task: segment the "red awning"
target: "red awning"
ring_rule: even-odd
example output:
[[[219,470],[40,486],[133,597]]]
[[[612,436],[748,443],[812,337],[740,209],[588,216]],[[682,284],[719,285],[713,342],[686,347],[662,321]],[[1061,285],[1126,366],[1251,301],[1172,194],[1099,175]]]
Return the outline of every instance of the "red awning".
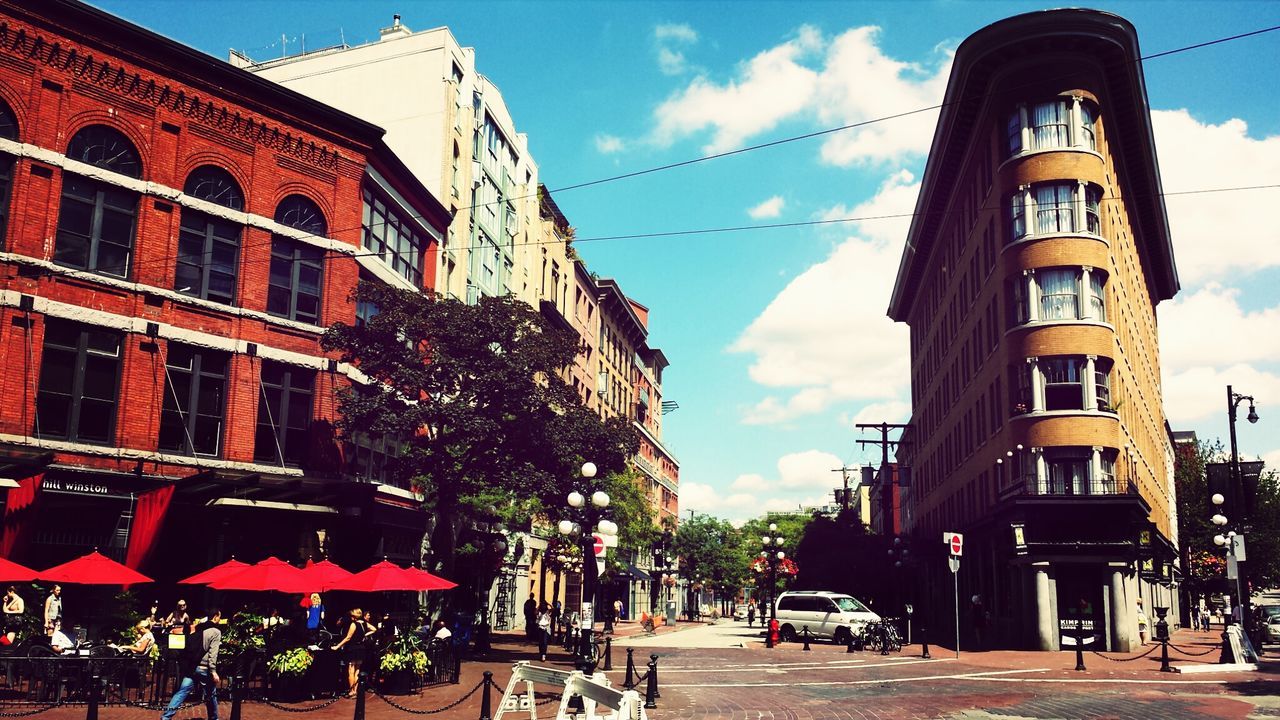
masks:
[[[202,584],[207,585],[220,580],[225,579],[249,567],[249,564],[238,561],[233,558],[232,559],[182,580],[177,581],[181,584]]]
[[[302,570],[273,557],[269,557],[236,573],[226,576],[208,584],[212,588],[222,590],[273,591],[288,592],[304,592],[305,583]]]
[[[0,558],[0,581],[13,582],[27,582],[37,579],[37,575],[36,571],[3,558]]]
[[[318,563],[310,561],[302,571],[307,587],[298,590],[298,592],[308,592],[325,591],[353,577],[352,573],[327,560],[323,560]]]
[[[457,586],[451,582],[415,568],[406,569],[384,560],[332,587],[331,589],[364,592],[401,591],[423,591],[448,589]]]

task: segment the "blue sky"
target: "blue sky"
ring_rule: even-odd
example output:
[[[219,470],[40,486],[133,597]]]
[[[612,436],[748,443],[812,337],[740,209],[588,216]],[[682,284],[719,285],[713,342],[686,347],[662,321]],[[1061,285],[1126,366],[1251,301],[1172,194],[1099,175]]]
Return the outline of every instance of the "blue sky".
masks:
[[[447,24],[462,44],[476,47],[478,68],[500,86],[520,132],[527,133],[545,185],[559,187],[931,105],[941,100],[952,50],[966,35],[1003,17],[1053,6],[997,2],[695,2],[156,2],[97,0],[98,6],[224,59],[232,46],[260,60],[302,48],[373,40],[396,12],[415,31]],[[904,421],[908,396],[906,328],[883,317],[908,221],[884,220],[819,227],[652,239],[581,242],[578,248],[595,272],[618,278],[626,292],[651,308],[651,340],[671,358],[664,395],[682,406],[666,420],[665,439],[681,461],[682,506],[737,519],[827,497],[839,476],[830,469],[876,457],[857,448],[853,422]],[[1240,426],[1241,454],[1280,461],[1280,226],[1265,216],[1280,200],[1280,188],[1171,197],[1167,200],[1183,292],[1159,309],[1167,413],[1174,428],[1226,439],[1225,384],[1258,397],[1261,423]],[[582,240],[615,235],[911,212],[936,116],[925,114],[637,178],[555,195]],[[1166,192],[1280,184],[1280,31],[1149,61],[1144,66]],[[1265,2],[1163,3],[1095,3],[1134,22],[1146,55],[1280,24],[1280,4]]]

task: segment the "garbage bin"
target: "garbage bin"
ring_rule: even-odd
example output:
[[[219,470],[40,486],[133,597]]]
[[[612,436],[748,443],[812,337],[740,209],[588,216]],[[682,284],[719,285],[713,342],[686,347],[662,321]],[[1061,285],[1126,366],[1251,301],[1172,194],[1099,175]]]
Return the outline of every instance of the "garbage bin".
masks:
[[[666,606],[666,619],[668,624],[674,624],[677,620],[677,608],[676,610],[677,603],[673,600],[668,600]]]

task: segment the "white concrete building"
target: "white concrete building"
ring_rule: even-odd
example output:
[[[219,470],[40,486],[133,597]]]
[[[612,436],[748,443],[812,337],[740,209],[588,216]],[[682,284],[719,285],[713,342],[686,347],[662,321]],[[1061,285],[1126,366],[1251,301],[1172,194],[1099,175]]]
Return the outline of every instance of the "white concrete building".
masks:
[[[534,305],[538,299],[538,269],[541,265],[537,166],[528,152],[527,137],[519,133],[496,85],[477,71],[474,48],[462,48],[446,26],[414,33],[396,16],[391,26],[381,30],[379,41],[353,47],[342,45],[258,63],[232,50],[231,63],[385,128],[387,143],[431,192],[454,212],[454,219],[440,254],[436,286],[440,293],[473,302],[481,296],[511,293]]]

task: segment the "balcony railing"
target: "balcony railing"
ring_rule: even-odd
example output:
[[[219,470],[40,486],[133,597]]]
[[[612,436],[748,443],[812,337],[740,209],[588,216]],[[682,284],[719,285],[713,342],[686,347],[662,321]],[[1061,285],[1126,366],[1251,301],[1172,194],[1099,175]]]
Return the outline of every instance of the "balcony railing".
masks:
[[[1070,497],[1091,497],[1133,495],[1139,494],[1136,487],[1132,482],[1112,478],[1084,481],[1079,483],[1055,482],[1051,480],[1028,477],[1017,481],[1003,489],[999,494],[1001,500],[1017,496]]]

